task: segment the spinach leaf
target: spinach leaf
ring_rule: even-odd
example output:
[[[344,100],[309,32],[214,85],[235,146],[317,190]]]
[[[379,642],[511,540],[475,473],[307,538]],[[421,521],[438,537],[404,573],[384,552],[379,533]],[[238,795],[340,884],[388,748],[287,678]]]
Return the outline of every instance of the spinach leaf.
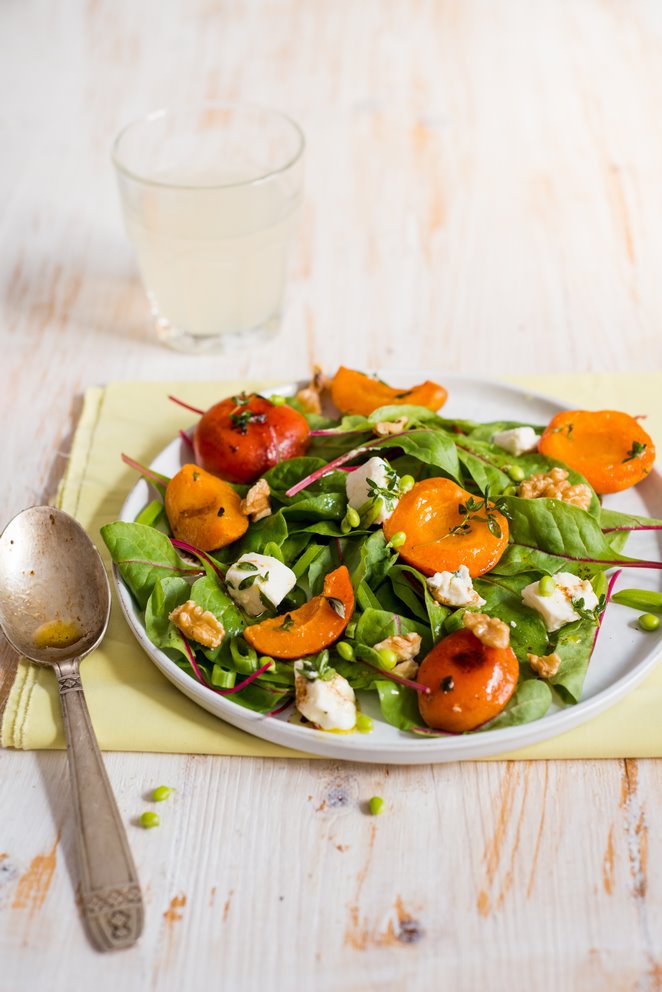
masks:
[[[592,650],[596,629],[595,624],[587,620],[581,620],[566,625],[560,629],[551,648],[561,657],[561,664],[556,675],[547,680],[554,687],[565,703],[575,704],[580,698]]]
[[[426,426],[438,426],[441,418],[434,412],[428,408],[409,404],[393,404],[380,407],[372,412],[367,419],[369,425],[390,421],[396,421],[403,417],[407,418],[407,429],[422,424]]]
[[[240,556],[249,552],[263,553],[267,543],[273,542],[280,547],[288,536],[288,526],[281,509],[251,525],[242,538],[225,547],[214,552],[214,557],[222,563],[231,563],[237,560]]]
[[[521,597],[521,591],[532,579],[530,575],[523,575],[508,577],[495,577],[490,574],[474,581],[474,587],[486,602],[484,609],[487,614],[497,617],[509,625],[511,633],[511,645],[521,663],[526,663],[527,651],[541,656],[546,653],[548,637],[544,622],[537,612],[523,604]]]
[[[212,613],[221,623],[225,632],[222,643],[216,648],[208,648],[193,642],[191,646],[200,651],[211,661],[220,661],[227,664],[228,668],[233,668],[230,647],[231,638],[242,631],[246,625],[241,612],[230,597],[221,587],[216,577],[208,575],[197,580],[190,589],[189,598],[202,608]]]
[[[535,678],[528,678],[521,682],[504,710],[497,717],[480,727],[479,731],[493,730],[527,723],[542,718],[547,712],[552,701],[552,692],[546,682]]]
[[[422,722],[418,708],[417,695],[416,691],[393,682],[384,680],[374,682],[374,688],[377,690],[382,714],[387,722],[403,731],[407,731],[416,726],[420,726]]]
[[[326,458],[303,456],[285,460],[268,470],[263,477],[268,483],[272,491],[279,493],[284,492],[297,482],[326,464]]]
[[[413,567],[406,565],[397,565],[393,571],[394,592],[411,608],[413,604],[411,598],[407,598],[406,585],[419,605],[420,601],[413,590],[409,576],[419,585],[423,594],[424,613],[421,619],[427,619],[431,630],[433,645],[444,636],[443,623],[451,612],[450,608],[437,603],[431,595],[424,575]],[[411,610],[419,617],[415,610]]]
[[[452,438],[444,432],[427,428],[419,428],[407,433],[383,439],[379,444],[379,449],[398,448],[403,450],[405,454],[412,456],[422,463],[436,467],[455,480],[459,480],[461,476],[457,449]]]
[[[370,534],[366,539],[347,539],[344,548],[344,562],[349,571],[352,583],[356,590],[361,581],[365,580],[372,588],[377,588],[397,559],[397,555],[386,547],[387,543],[381,529]]]
[[[167,577],[156,580],[151,594],[147,602],[145,612],[145,629],[148,636],[155,645],[162,649],[177,652],[182,655],[188,664],[188,656],[181,633],[178,629],[169,619],[169,615],[176,607],[181,605],[188,600],[190,592],[190,585],[185,579],[177,577]]]
[[[492,496],[501,494],[508,486],[512,485],[512,481],[508,475],[479,455],[465,450],[460,442],[457,442],[458,456],[463,467],[482,493],[489,491]]]
[[[432,641],[429,627],[426,625],[398,614],[394,614],[380,609],[367,608],[361,615],[358,621],[355,634],[356,643],[361,643],[371,647],[385,639],[396,634],[418,633],[422,639],[419,660],[432,648]]]
[[[290,499],[288,503],[281,510],[282,515],[289,520],[296,520],[312,518],[317,521],[322,520],[341,520],[345,515],[347,508],[347,497],[345,492],[324,492],[316,494],[310,491],[314,487],[310,487]]]
[[[193,574],[198,570],[193,566],[187,565],[176,552],[167,536],[150,526],[119,521],[101,527],[101,535],[124,580],[141,609],[145,609],[147,602],[156,582],[160,578],[172,577],[178,573]]]

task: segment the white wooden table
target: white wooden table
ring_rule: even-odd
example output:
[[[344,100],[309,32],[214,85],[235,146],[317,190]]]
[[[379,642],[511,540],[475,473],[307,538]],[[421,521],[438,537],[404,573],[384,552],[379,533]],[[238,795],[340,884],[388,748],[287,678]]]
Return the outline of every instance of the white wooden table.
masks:
[[[85,387],[115,378],[198,378],[305,374],[310,362],[413,366],[488,375],[537,371],[662,369],[662,127],[662,9],[657,2],[369,0],[88,0],[8,0],[0,6],[0,272],[3,416],[1,525],[22,506],[51,497],[63,466]],[[64,754],[0,753],[0,989],[4,992],[77,989],[380,990],[420,989],[649,990],[662,989],[662,771],[658,761],[491,763],[406,769],[312,762],[110,753],[106,761],[144,883],[148,922],[139,948],[101,959],[87,944],[77,916],[72,825]],[[125,120],[177,98],[194,102],[215,98],[263,101],[291,112],[307,132],[307,203],[285,325],[277,341],[251,353],[205,359],[175,355],[156,345],[132,257],[121,226],[108,153],[113,134]],[[157,831],[132,826],[146,792],[161,781],[177,788]],[[387,798],[388,813],[371,819],[360,804],[375,792]]]

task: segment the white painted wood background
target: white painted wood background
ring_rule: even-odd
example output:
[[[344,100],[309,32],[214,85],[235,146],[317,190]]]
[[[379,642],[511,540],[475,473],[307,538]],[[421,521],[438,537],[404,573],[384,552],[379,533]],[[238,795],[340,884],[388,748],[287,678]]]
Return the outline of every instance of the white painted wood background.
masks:
[[[313,357],[332,369],[342,358],[360,366],[395,364],[480,374],[662,368],[662,6],[654,0],[455,0],[141,0],[5,0],[0,6],[0,277],[2,523],[23,506],[49,497],[60,474],[85,387],[114,378],[197,378],[304,374]],[[109,754],[107,762],[146,890],[147,926],[140,947],[102,960],[85,943],[76,909],[72,833],[64,755],[0,753],[0,991],[80,988],[358,991],[411,989],[662,990],[662,769],[656,761],[501,763],[406,769],[312,762]],[[194,103],[211,98],[263,101],[291,112],[307,133],[307,200],[283,333],[260,351],[205,359],[175,356],[156,345],[120,219],[109,159],[109,143],[122,122],[178,98]],[[147,791],[163,781],[179,790],[162,811],[163,827],[147,833],[131,826]],[[390,807],[380,819],[365,816],[361,803],[378,792]]]

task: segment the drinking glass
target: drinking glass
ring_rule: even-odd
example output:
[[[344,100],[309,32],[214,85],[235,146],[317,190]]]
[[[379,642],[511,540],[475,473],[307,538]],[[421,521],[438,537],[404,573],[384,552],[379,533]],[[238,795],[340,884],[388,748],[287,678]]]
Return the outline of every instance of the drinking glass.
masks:
[[[136,249],[139,267],[162,342],[181,351],[214,351],[270,337],[278,329],[282,311],[288,255],[302,199],[304,136],[299,126],[287,116],[263,107],[233,104],[209,104],[190,109],[162,109],[126,126],[114,141],[113,156],[127,231]]]

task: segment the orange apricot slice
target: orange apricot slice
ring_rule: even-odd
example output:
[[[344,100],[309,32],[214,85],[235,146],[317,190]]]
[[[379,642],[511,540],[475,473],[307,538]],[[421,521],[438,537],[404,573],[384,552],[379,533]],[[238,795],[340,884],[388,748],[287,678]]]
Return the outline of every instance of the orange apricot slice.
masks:
[[[473,578],[494,568],[508,544],[509,531],[507,518],[488,501],[486,507],[480,497],[475,497],[451,480],[439,477],[418,482],[400,500],[394,512],[383,524],[383,531],[388,541],[398,532],[404,532],[407,540],[399,547],[400,557],[428,576],[440,571],[454,571],[465,564]],[[483,504],[479,510],[470,509],[477,503]]]
[[[418,694],[419,711],[423,720],[428,726],[447,732],[460,733],[472,730],[498,715],[505,707],[515,690],[519,674],[519,662],[511,647],[497,648],[485,646],[470,630],[462,629],[451,634],[436,645],[422,661],[416,679],[431,691]]]
[[[167,484],[165,495],[165,508],[167,517],[175,537],[205,551],[210,551],[226,546],[241,537],[248,529],[248,520],[241,510],[241,498],[231,485],[194,464],[185,464]]]
[[[562,411],[554,416],[540,438],[539,450],[547,456],[563,462],[584,476],[597,493],[606,494],[621,491],[638,483],[650,472],[655,460],[655,447],[652,440],[636,419],[625,413],[611,410],[591,411]]]
[[[268,619],[246,628],[244,634],[246,641],[261,654],[281,659],[296,659],[317,653],[334,642],[341,636],[350,620],[354,610],[354,594],[348,570],[344,565],[326,575],[322,594],[312,598],[302,606],[284,615]]]
[[[367,416],[380,407],[390,405],[418,405],[436,411],[443,406],[447,398],[447,390],[442,386],[429,380],[409,389],[401,389],[390,386],[364,373],[341,366],[333,378],[331,385],[331,397],[338,410],[345,414],[358,414]]]

